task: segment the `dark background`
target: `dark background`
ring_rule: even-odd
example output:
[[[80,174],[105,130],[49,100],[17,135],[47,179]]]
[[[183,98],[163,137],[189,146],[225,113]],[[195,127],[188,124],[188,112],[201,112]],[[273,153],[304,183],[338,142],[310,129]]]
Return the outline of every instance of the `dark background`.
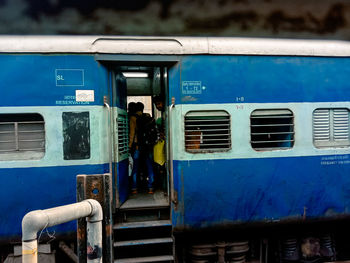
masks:
[[[0,0],[0,34],[77,34],[90,35],[94,34],[119,35],[161,35],[216,36],[233,36],[266,37],[335,39],[350,40],[350,0],[195,0],[191,1],[187,0],[83,0]]]

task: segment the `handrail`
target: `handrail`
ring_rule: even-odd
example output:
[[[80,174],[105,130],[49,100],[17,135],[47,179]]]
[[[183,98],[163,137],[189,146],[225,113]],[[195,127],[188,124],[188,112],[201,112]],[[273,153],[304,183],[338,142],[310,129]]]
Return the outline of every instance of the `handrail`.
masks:
[[[114,144],[111,139],[114,134],[114,133],[112,130],[112,110],[110,106],[107,102],[107,96],[104,96],[104,105],[107,109],[108,113],[108,117],[107,132],[108,132],[107,137],[109,160],[109,172],[107,173],[111,174],[112,177],[113,175],[113,150],[112,145]],[[119,194],[117,189],[116,188],[115,202],[113,202],[113,206],[114,208],[114,204],[118,204],[119,200]],[[111,191],[110,194],[110,199],[112,203],[113,197],[113,191]],[[112,180],[110,180],[110,184],[109,186],[111,190],[113,188],[112,184]],[[113,140],[114,142],[114,138],[113,136]]]
[[[87,217],[87,245],[88,249],[87,254],[87,262],[102,263],[102,227],[103,213],[101,205],[98,201],[92,199],[88,199],[81,202],[63,206],[56,207],[44,210],[37,210],[27,213],[22,220],[22,263],[38,263],[38,249],[37,232],[48,227],[54,226],[84,217]]]
[[[169,166],[170,170],[170,181],[171,197],[171,201],[175,204],[177,203],[177,199],[175,195],[174,186],[173,164],[173,158],[172,143],[172,139],[173,139],[171,135],[172,127],[171,125],[172,121],[172,111],[175,106],[175,99],[176,98],[172,97],[172,104],[170,105],[169,114],[168,120],[169,120],[169,143],[169,156],[170,162]]]
[[[107,132],[108,130],[107,139],[109,155],[109,171],[108,173],[112,174],[112,151],[111,134],[111,108],[109,104],[107,102],[107,98],[108,97],[104,96],[104,105],[107,109],[108,113],[108,119]]]

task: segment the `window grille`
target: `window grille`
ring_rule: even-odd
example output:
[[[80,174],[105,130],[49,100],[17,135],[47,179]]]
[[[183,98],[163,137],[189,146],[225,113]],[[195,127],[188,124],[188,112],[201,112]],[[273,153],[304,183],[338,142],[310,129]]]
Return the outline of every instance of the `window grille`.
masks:
[[[45,152],[45,136],[44,121],[42,116],[38,114],[0,114],[0,154],[8,153],[12,153],[35,152]],[[28,153],[28,158],[32,157]],[[17,159],[17,157],[15,155],[13,159]]]
[[[344,108],[330,108],[328,109],[316,109],[313,113],[313,133],[314,145],[317,147],[342,147],[350,145],[349,134],[349,110]]]
[[[117,122],[118,130],[117,137],[118,135],[118,149],[119,155],[127,154],[128,152],[128,139],[129,134],[128,129],[128,120],[127,115],[123,114],[118,114]]]
[[[230,115],[225,111],[221,111],[191,111],[186,114],[185,119],[185,147],[186,151],[194,153],[199,152],[209,152],[226,151],[231,149]]]
[[[271,110],[257,110],[253,111],[250,118],[251,120],[251,143],[252,147],[256,150],[275,150],[288,149],[293,147],[294,143],[294,118],[293,114],[290,110],[284,109],[275,109]]]

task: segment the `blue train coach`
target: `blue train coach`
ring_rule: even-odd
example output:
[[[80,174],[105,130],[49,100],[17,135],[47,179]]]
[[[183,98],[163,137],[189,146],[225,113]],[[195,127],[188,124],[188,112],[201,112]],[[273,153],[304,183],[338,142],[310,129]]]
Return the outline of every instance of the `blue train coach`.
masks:
[[[342,41],[169,37],[25,36],[1,36],[0,41],[0,177],[2,187],[0,193],[0,242],[4,248],[21,241],[21,220],[27,212],[76,202],[76,175],[81,174],[111,174],[113,188],[114,262],[244,262],[257,260],[261,262],[307,262],[348,259],[350,249],[346,224],[350,214],[350,148],[349,126],[350,90],[350,44]],[[147,112],[160,121],[165,134],[165,165],[154,164],[156,190],[153,195],[146,192],[147,172],[140,167],[138,194],[131,194],[131,179],[129,175],[128,122],[127,104],[131,101],[142,101]],[[73,241],[77,223],[71,222],[48,229],[56,238],[52,244],[60,240]],[[165,107],[161,111],[151,102],[155,95],[160,97]]]

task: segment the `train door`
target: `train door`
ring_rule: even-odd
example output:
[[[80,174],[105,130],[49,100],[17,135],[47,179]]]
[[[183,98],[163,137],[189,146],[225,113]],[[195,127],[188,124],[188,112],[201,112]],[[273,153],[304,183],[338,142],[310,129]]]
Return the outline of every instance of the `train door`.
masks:
[[[112,133],[114,164],[114,188],[116,204],[116,207],[118,207],[125,202],[128,196],[128,187],[129,183],[128,172],[129,161],[128,146],[128,126],[127,103],[126,99],[127,85],[126,79],[122,72],[117,70],[118,71],[112,71],[112,102],[113,107],[112,116],[112,127],[113,133]]]
[[[139,206],[169,206],[169,201],[170,184],[169,175],[169,156],[167,147],[169,139],[168,134],[168,115],[167,111],[168,99],[168,79],[167,75],[168,67],[160,65],[158,66],[150,65],[120,65],[118,64],[113,66],[113,105],[116,105],[113,109],[113,130],[114,136],[113,140],[114,154],[115,187],[116,207]],[[137,103],[140,102],[144,105],[144,112],[150,115],[154,121],[156,129],[156,142],[158,151],[153,149],[150,153],[151,157],[153,174],[153,179],[150,176],[149,167],[146,163],[145,155],[141,156],[136,181],[137,191],[132,191],[132,185],[135,184],[132,174],[132,165],[135,165],[134,159],[129,157],[134,153],[129,151],[129,120],[127,104],[131,102]],[[153,101],[155,97],[159,98],[162,102],[163,108],[156,106]],[[160,155],[159,151],[165,151]],[[149,184],[152,180],[154,184]],[[149,191],[151,186],[153,191]]]

